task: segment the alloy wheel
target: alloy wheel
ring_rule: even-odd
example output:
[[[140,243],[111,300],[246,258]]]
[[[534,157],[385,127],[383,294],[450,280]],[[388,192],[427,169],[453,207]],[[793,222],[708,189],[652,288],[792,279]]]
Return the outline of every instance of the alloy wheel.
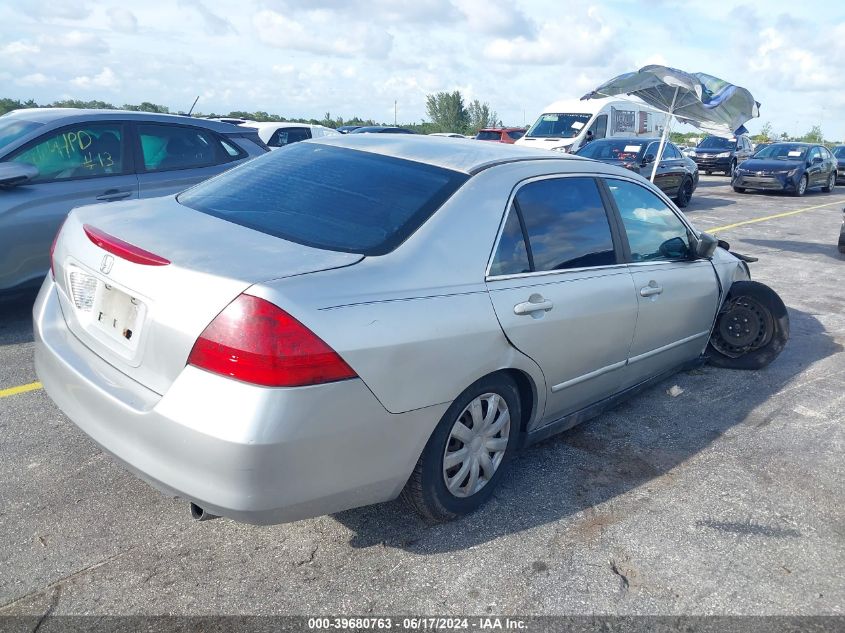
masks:
[[[798,187],[798,193],[799,195],[803,195],[806,191],[807,185],[807,179],[806,175],[804,176],[803,176],[799,182]]]
[[[447,488],[452,495],[464,498],[473,495],[490,482],[502,462],[507,448],[511,426],[509,408],[504,398],[495,393],[485,393],[475,398],[468,404],[457,418],[450,432],[443,457],[443,477]]]

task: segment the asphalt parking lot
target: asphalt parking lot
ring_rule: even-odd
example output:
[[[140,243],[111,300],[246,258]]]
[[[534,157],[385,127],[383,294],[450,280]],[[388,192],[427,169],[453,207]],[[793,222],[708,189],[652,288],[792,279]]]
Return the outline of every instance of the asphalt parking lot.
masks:
[[[744,372],[705,367],[676,376],[613,411],[520,453],[491,504],[463,521],[433,526],[422,523],[398,501],[280,526],[256,527],[225,520],[193,522],[185,502],[165,497],[121,469],[58,411],[42,390],[8,391],[37,381],[32,364],[32,335],[27,301],[0,306],[0,500],[0,614],[57,614],[538,614],[845,614],[845,291],[845,258],[836,249],[845,191],[794,196],[734,194],[724,176],[704,177],[686,213],[699,228],[713,229],[737,251],[760,258],[751,275],[779,291],[790,311],[791,339],[784,353],[764,371]],[[676,385],[684,391],[673,398],[667,391]]]

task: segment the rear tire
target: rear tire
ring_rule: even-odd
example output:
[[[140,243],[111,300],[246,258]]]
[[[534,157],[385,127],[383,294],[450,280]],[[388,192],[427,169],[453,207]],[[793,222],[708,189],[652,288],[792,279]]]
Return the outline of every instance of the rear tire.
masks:
[[[404,501],[419,514],[432,521],[449,521],[472,512],[489,500],[500,480],[507,464],[515,449],[520,431],[521,412],[518,388],[514,381],[504,374],[483,378],[466,389],[450,406],[434,430],[401,494]]]
[[[723,307],[718,316],[706,353],[709,362],[718,367],[750,370],[763,368],[773,361],[783,349],[789,337],[789,320],[787,310],[779,295],[766,285],[752,281],[737,281],[731,287]]]
[[[713,172],[710,170],[705,170],[705,174],[708,175],[712,175]]]
[[[693,181],[689,178],[685,178],[678,191],[678,193],[675,199],[676,203],[679,208],[684,208],[689,205],[693,191]]]
[[[832,172],[830,175],[826,186],[822,187],[822,192],[829,193],[833,190],[836,184],[836,173]]]
[[[743,187],[733,186],[733,190],[738,193],[742,194],[746,192],[746,188]]]

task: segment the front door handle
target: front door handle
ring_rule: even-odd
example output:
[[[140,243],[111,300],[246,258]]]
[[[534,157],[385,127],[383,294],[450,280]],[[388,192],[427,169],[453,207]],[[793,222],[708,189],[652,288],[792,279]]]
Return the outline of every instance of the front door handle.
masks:
[[[663,287],[657,285],[656,281],[651,281],[648,285],[641,288],[639,292],[642,297],[648,297],[658,295],[663,292]]]
[[[114,201],[124,199],[130,197],[133,193],[130,191],[120,191],[116,189],[110,189],[95,197],[97,201]]]
[[[527,302],[524,302],[516,304],[513,309],[515,315],[527,315],[542,311],[547,312],[553,309],[554,305],[552,301],[545,299],[539,294],[532,294]]]

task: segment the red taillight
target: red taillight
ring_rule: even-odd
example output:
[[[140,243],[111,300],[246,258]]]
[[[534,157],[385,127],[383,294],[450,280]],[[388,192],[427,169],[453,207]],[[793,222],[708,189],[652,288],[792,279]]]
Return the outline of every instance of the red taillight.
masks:
[[[55,235],[50,248],[50,252],[51,274],[53,279],[55,279],[55,275],[54,256],[55,250],[59,236],[65,223],[67,218],[65,217],[58,228]]]
[[[337,353],[300,322],[272,303],[254,296],[242,294],[230,304],[207,326],[194,345],[187,362],[202,369],[250,383],[273,387],[295,387],[337,381],[356,377],[355,373]]]
[[[170,264],[170,261],[106,233],[88,224],[84,224],[83,229],[90,240],[95,244],[106,251],[131,262],[144,265],[161,266]]]

